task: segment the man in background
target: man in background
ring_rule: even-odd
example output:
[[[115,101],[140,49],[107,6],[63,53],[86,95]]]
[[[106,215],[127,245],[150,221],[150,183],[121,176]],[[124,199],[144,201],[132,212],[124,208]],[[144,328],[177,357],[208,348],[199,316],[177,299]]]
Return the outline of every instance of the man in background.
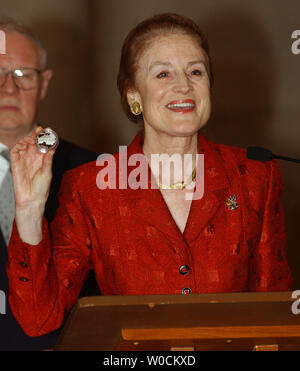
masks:
[[[7,249],[14,217],[14,197],[9,158],[9,150],[23,137],[29,134],[37,124],[36,120],[39,103],[45,98],[53,72],[47,68],[47,53],[37,35],[28,28],[11,21],[0,21],[0,30],[5,32],[5,53],[0,53],[0,290],[5,293],[6,301],[6,314],[0,314],[0,350],[32,350],[51,349],[55,344],[60,330],[38,338],[33,338],[26,336],[11,313],[8,302],[8,282],[6,274]],[[45,211],[45,215],[49,222],[53,219],[58,204],[57,196],[62,176],[65,171],[97,158],[97,154],[60,139],[59,145],[55,153],[53,163],[53,178],[49,196]],[[83,289],[81,296],[94,295],[100,294],[93,276],[90,275]]]

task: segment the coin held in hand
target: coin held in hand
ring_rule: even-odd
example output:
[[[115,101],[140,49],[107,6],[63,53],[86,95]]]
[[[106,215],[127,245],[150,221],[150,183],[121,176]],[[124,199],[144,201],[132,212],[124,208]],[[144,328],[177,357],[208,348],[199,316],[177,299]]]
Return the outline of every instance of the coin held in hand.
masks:
[[[54,149],[58,146],[59,141],[58,136],[56,132],[49,128],[46,128],[41,130],[41,132],[37,135],[36,142],[37,147],[39,151],[43,153],[47,153],[49,150]]]

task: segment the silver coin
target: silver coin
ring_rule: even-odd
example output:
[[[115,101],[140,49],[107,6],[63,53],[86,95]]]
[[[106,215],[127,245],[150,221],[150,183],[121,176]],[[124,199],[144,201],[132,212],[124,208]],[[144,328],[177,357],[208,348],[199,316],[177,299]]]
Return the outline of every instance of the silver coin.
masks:
[[[37,147],[39,151],[43,153],[47,153],[49,150],[54,149],[58,146],[59,141],[58,136],[56,132],[49,128],[46,128],[41,130],[41,132],[37,135],[36,142]]]

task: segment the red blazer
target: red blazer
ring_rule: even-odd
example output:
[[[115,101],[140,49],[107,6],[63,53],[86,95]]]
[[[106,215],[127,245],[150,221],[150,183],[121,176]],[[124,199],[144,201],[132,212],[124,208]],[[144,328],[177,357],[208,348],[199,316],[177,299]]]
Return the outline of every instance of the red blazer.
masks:
[[[102,295],[176,294],[189,293],[209,293],[255,291],[280,291],[289,290],[291,286],[291,276],[286,258],[284,223],[280,197],[282,189],[282,179],[278,164],[275,160],[264,163],[246,159],[245,150],[212,143],[199,134],[199,153],[205,154],[205,185],[203,199],[193,200],[188,220],[183,234],[178,229],[161,194],[158,189],[137,189],[99,190],[96,185],[96,178],[100,169],[94,161],[65,173],[60,192],[60,206],[56,216],[50,227],[43,221],[43,239],[39,245],[32,246],[21,242],[15,225],[8,250],[9,260],[7,269],[10,283],[10,304],[14,314],[26,333],[32,336],[38,336],[56,329],[62,322],[65,315],[76,300],[89,270],[93,265]],[[137,135],[128,149],[128,157],[135,153],[142,153],[141,137]],[[234,194],[238,208],[232,209],[226,204],[226,200]]]

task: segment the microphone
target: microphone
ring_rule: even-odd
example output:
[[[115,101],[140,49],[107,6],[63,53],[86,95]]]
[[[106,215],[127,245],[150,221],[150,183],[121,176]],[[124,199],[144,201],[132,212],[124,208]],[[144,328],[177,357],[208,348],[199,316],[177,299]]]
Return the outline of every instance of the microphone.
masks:
[[[247,148],[247,158],[250,159],[254,160],[263,161],[263,162],[271,160],[275,158],[292,162],[300,163],[300,160],[284,156],[282,156],[274,154],[269,150],[265,148],[261,147],[259,147],[251,146]]]

